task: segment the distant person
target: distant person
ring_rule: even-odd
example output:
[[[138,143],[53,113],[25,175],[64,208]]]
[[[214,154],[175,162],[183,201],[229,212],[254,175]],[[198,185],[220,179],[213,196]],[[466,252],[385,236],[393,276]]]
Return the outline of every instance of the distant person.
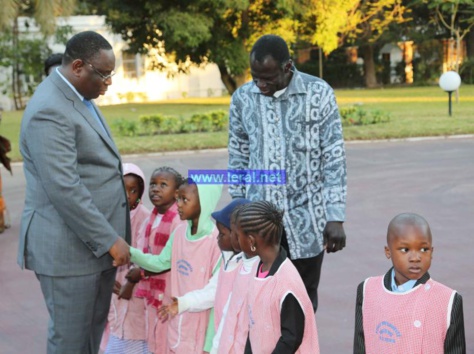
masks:
[[[228,169],[233,170],[278,170],[286,172],[286,183],[267,185],[255,183],[230,185],[229,192],[233,198],[247,198],[253,201],[265,200],[273,203],[284,212],[284,231],[281,242],[302,278],[316,311],[318,302],[317,290],[319,283],[324,252],[336,252],[345,248],[346,238],[343,226],[346,203],[346,160],[340,115],[332,88],[323,80],[298,71],[292,62],[287,44],[281,37],[274,35],[264,35],[255,42],[250,52],[250,70],[253,80],[237,89],[232,98],[229,116],[229,141],[228,146],[229,158]]]
[[[396,216],[389,224],[387,234],[386,257],[392,261],[393,267],[383,276],[368,278],[358,286],[356,306],[354,348],[354,354],[373,353],[411,353],[416,354],[427,353],[466,354],[462,298],[457,292],[431,279],[428,271],[430,267],[433,253],[431,230],[426,220],[417,214],[405,213]]]
[[[63,54],[59,53],[54,53],[47,58],[44,63],[44,71],[46,76],[49,76],[52,71],[56,68],[60,66],[62,62]]]
[[[260,261],[257,265],[252,280],[249,284],[247,298],[249,335],[244,354],[282,353],[289,354],[320,354],[315,316],[310,299],[306,291],[304,284],[295,267],[287,257],[286,251],[279,246],[283,229],[283,215],[271,202],[261,201],[245,205],[239,211],[236,223],[240,247],[246,253],[254,252],[260,257]]]
[[[125,278],[131,266],[129,263],[118,268],[111,303],[106,331],[109,336],[104,336],[101,345],[104,348],[105,354],[125,353],[148,354],[147,337],[146,312],[145,303],[144,299],[136,296],[135,283],[129,282]],[[142,199],[145,189],[145,178],[142,170],[136,165],[132,163],[124,163],[123,167],[124,181],[127,194],[130,211],[132,238],[132,246],[136,247],[140,237],[139,231],[145,221],[149,218],[150,212],[146,206],[142,203]]]
[[[23,157],[26,182],[25,206],[22,217],[19,241],[18,265],[34,271],[39,281],[50,317],[47,346],[47,353],[76,354],[97,353],[107,318],[116,272],[114,265],[119,266],[129,262],[130,216],[124,184],[121,158],[105,119],[92,100],[105,93],[111,84],[115,66],[115,58],[112,46],[98,33],[87,31],[76,34],[67,42],[62,65],[54,70],[37,88],[23,115],[20,136],[20,151]]]
[[[0,136],[0,163],[12,174],[11,164],[10,163],[10,159],[7,155],[11,150],[11,144],[9,140],[3,136]],[[2,191],[3,191],[2,186],[2,178],[0,173],[0,233],[3,233],[5,229],[10,227],[8,214],[5,200],[4,199]],[[0,106],[0,122],[1,124],[3,110]]]

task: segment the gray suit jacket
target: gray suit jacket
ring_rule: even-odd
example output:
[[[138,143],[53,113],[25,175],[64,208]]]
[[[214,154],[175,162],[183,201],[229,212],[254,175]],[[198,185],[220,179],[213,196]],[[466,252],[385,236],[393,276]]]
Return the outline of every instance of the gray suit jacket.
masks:
[[[123,237],[130,244],[130,222],[128,204],[123,180],[121,159],[104,119],[96,107],[108,134],[106,134],[79,98],[55,71],[40,84],[25,110],[21,126],[20,141],[20,150],[24,160],[24,171],[26,179],[26,187],[25,208],[22,216],[18,256],[18,264],[40,274],[52,276],[68,276],[92,274],[111,268],[113,260],[108,251],[118,237]]]

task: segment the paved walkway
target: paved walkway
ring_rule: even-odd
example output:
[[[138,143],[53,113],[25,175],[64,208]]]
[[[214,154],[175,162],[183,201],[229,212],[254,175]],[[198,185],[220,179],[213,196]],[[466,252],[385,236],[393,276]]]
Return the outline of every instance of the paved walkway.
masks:
[[[383,252],[387,224],[395,214],[405,211],[412,211],[424,215],[431,224],[435,249],[431,272],[433,278],[458,290],[463,296],[468,353],[474,353],[474,284],[471,273],[474,268],[474,189],[474,139],[445,139],[438,140],[349,144],[347,148],[349,185],[346,230],[348,237],[347,248],[340,253],[327,255],[324,262],[320,290],[320,305],[317,316],[322,354],[343,354],[352,352],[355,292],[358,283],[368,276],[384,273],[390,265]],[[19,221],[24,199],[24,180],[20,165],[16,165],[13,178],[2,170],[5,197],[11,212],[13,227],[0,235],[0,286],[2,299],[0,303],[0,354],[44,353],[47,322],[48,318],[38,283],[32,272],[20,270],[16,264],[17,240],[19,229]],[[156,166],[170,165],[185,173],[188,168],[226,168],[227,156],[223,151],[203,153],[179,154],[167,154],[163,156],[142,156],[124,157],[125,162],[134,162],[143,168],[147,177]],[[225,192],[220,207],[231,199]]]

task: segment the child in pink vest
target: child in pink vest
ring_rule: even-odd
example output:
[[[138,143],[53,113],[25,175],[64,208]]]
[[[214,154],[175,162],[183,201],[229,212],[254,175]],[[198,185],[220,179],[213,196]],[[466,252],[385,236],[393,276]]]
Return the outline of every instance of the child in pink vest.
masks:
[[[160,167],[152,173],[149,186],[149,197],[154,207],[153,211],[140,230],[140,238],[137,248],[146,253],[158,255],[164,248],[172,232],[184,222],[179,219],[175,195],[183,180],[182,176],[174,169],[169,167]],[[147,340],[149,352],[159,354],[167,352],[167,325],[158,319],[157,310],[164,302],[170,302],[169,290],[170,286],[170,272],[165,272],[160,274],[146,273],[139,268],[134,268],[127,276],[131,283],[139,282],[134,296],[145,298],[147,323]]]
[[[193,312],[198,312],[207,310],[213,308],[214,312],[214,321],[209,324],[206,339],[205,351],[211,352],[215,332],[218,327],[223,314],[224,309],[229,299],[232,289],[234,279],[243,256],[240,251],[240,248],[234,249],[235,243],[232,242],[231,235],[230,223],[232,213],[238,206],[250,203],[248,199],[236,198],[223,209],[212,213],[212,217],[215,219],[217,228],[219,232],[217,239],[217,243],[222,253],[219,272],[215,273],[209,282],[204,288],[193,291],[173,299],[171,304],[163,306],[160,310],[160,317],[164,319],[173,317],[186,311]]]
[[[145,305],[143,299],[131,296],[130,287],[125,278],[129,270],[129,266],[125,265],[117,268],[116,283],[114,287],[108,319],[107,329],[105,333],[109,335],[108,340],[106,334],[103,338],[102,349],[103,347],[106,353],[126,353],[130,352],[148,354],[146,338]],[[126,162],[123,166],[124,179],[130,210],[132,237],[132,246],[136,247],[139,237],[139,229],[150,213],[148,209],[143,205],[142,199],[144,192],[145,181],[144,174],[138,166]]]
[[[238,219],[237,232],[241,249],[245,252],[256,252],[261,260],[258,264],[256,274],[250,284],[248,293],[249,329],[249,338],[244,353],[266,354],[275,353],[284,353],[319,354],[319,347],[315,316],[312,305],[303,282],[292,262],[288,259],[285,250],[280,247],[281,236],[283,231],[282,214],[271,202],[260,201],[244,205],[239,212]]]
[[[427,221],[417,214],[405,213],[395,217],[389,224],[385,252],[386,257],[392,261],[393,267],[383,276],[369,278],[359,285],[357,292],[354,346],[354,353],[416,353],[466,353],[463,314],[462,297],[455,291],[431,279],[428,271],[430,267],[433,252],[431,231]]]
[[[240,252],[243,256],[236,272],[235,276],[227,303],[224,307],[222,317],[219,322],[217,331],[213,341],[213,346],[210,354],[243,354],[248,336],[248,330],[249,326],[247,296],[249,285],[256,271],[256,267],[260,259],[255,252],[247,250],[247,252]],[[243,206],[240,206],[234,209],[231,218],[231,240],[233,248],[236,250],[242,251],[239,244],[236,230],[238,217],[240,211]]]
[[[217,204],[222,191],[222,185],[196,185],[191,180],[180,186],[177,194],[178,212],[182,220],[188,220],[186,224],[179,226],[171,236],[162,252],[158,255],[146,254],[135,248],[130,248],[131,260],[145,269],[154,272],[160,272],[171,269],[171,284],[170,292],[174,297],[181,296],[191,291],[204,287],[218,268],[220,253],[216,240],[218,232],[210,217]],[[168,349],[170,353],[185,354],[200,354],[204,352],[204,345],[210,314],[210,310],[197,313],[186,312],[178,315],[168,321]]]

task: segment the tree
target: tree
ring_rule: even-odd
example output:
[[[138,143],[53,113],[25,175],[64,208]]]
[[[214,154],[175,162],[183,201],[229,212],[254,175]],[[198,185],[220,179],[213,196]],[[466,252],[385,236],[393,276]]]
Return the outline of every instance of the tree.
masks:
[[[107,16],[107,21],[115,32],[121,34],[123,39],[129,44],[129,51],[136,53],[158,53],[153,66],[163,70],[187,71],[193,65],[201,65],[210,62],[217,64],[225,87],[231,93],[247,79],[249,63],[248,54],[250,47],[259,36],[266,33],[279,34],[286,40],[292,50],[297,42],[304,41],[317,45],[327,54],[341,45],[347,40],[358,43],[361,47],[364,58],[367,87],[376,85],[372,43],[377,40],[390,23],[406,21],[403,17],[405,9],[401,4],[401,0],[220,0],[205,0],[183,1],[159,0],[151,2],[146,0],[104,0],[99,7],[99,11]]]
[[[355,19],[351,14],[355,12],[360,4],[360,0],[312,0],[303,5],[307,8],[303,12],[303,18],[301,22],[305,24],[303,27],[303,38],[307,39],[310,43],[319,47],[327,55],[342,45],[344,39],[346,28],[355,28],[356,24],[352,25],[348,22]]]
[[[0,36],[0,49],[3,55],[0,59],[0,67],[4,67],[11,72],[10,78],[0,83],[0,87],[4,95],[12,91],[15,108],[18,109],[24,108],[24,97],[32,94],[37,84],[43,78],[43,61],[51,52],[46,41],[42,38],[28,38],[24,36],[19,36],[12,31],[4,31]]]
[[[230,93],[246,81],[249,64],[248,52],[255,39],[265,33],[279,34],[290,43],[295,43],[297,26],[293,16],[296,0],[204,0],[184,1],[162,0],[151,1],[145,0],[105,0],[99,8],[99,12],[106,14],[107,22],[115,33],[119,33],[128,44],[130,52],[148,54],[156,51],[162,58],[165,53],[167,60],[155,60],[155,67],[166,70],[173,69],[186,72],[193,65],[203,65],[210,62],[217,64],[220,72],[222,81]]]
[[[12,27],[14,21],[20,16],[24,16],[33,17],[41,32],[45,35],[51,35],[54,33],[56,26],[55,18],[58,16],[70,16],[75,9],[76,4],[76,0],[2,0],[2,10],[0,13],[0,30],[4,30]]]
[[[349,19],[349,13],[357,7],[359,0],[304,0],[300,2],[300,6],[303,10],[300,11],[301,19],[300,34],[300,41],[312,44],[318,47],[319,53],[319,76],[323,78],[323,51],[326,56],[342,45],[342,38],[341,33],[346,26]]]
[[[55,17],[61,15],[67,16],[73,13],[76,0],[3,0],[2,7],[0,14],[0,29],[2,32],[0,38],[0,47],[2,54],[2,58],[0,58],[0,65],[10,70],[11,74],[10,84],[16,110],[24,107],[24,94],[31,94],[41,77],[43,61],[51,51],[47,46],[46,38],[54,33],[56,29],[56,21]],[[41,32],[43,38],[29,38],[28,34],[20,33],[19,28],[19,16],[33,17]],[[26,86],[26,92],[24,92],[25,83],[23,81],[25,77],[32,78],[32,81],[27,81]],[[25,24],[27,28],[31,25],[28,19]]]
[[[367,87],[375,87],[377,83],[374,57],[375,53],[375,46],[381,37],[391,24],[396,23],[402,23],[408,20],[405,16],[408,12],[401,0],[361,0],[356,10],[352,12],[349,16],[348,26],[342,32],[347,41],[351,43],[357,43],[359,46],[359,50],[364,61],[365,82]]]
[[[408,19],[404,17],[408,12],[401,0],[307,0],[305,4],[305,10],[302,18],[303,38],[322,49],[326,55],[344,44],[355,44],[359,46],[359,50],[364,60],[364,72],[366,87],[373,87],[377,85],[374,57],[374,48],[381,37],[391,24],[404,22]]]
[[[430,0],[428,3],[429,8],[433,9],[436,13],[435,20],[438,24],[448,30],[451,39],[450,44],[451,48],[450,53],[454,53],[454,59],[448,57],[448,64],[450,68],[456,71],[459,71],[461,52],[461,43],[474,27],[474,0]]]
[[[404,0],[402,4],[406,7],[410,15],[410,21],[399,23],[392,23],[389,28],[382,37],[380,41],[395,42],[408,41],[412,42],[417,54],[411,61],[413,72],[413,82],[417,84],[433,84],[437,83],[443,60],[442,44],[438,39],[440,32],[439,26],[432,21],[432,12],[428,7],[424,0]],[[409,65],[409,62],[401,64]]]

